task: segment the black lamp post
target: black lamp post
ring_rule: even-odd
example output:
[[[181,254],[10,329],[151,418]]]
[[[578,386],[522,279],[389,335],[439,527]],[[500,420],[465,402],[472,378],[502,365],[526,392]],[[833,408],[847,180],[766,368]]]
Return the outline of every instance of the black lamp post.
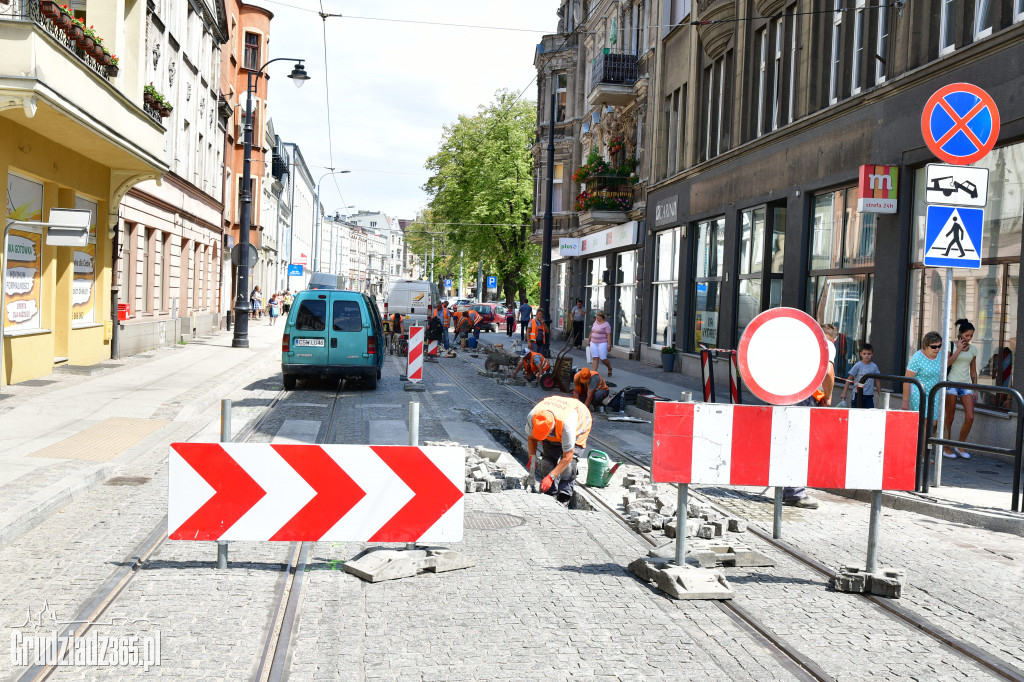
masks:
[[[250,308],[248,295],[249,281],[249,255],[251,212],[252,197],[250,187],[251,179],[252,123],[252,94],[254,87],[254,73],[250,70],[247,77],[247,114],[244,132],[244,147],[242,189],[240,199],[239,261],[236,278],[236,296],[233,308],[235,319],[232,346],[238,348],[249,348],[248,327]],[[265,63],[255,74],[256,82],[261,77],[265,68],[275,61],[285,60],[296,62],[288,77],[294,80],[297,87],[301,87],[304,82],[310,79],[303,66],[303,60],[291,58],[275,58]]]

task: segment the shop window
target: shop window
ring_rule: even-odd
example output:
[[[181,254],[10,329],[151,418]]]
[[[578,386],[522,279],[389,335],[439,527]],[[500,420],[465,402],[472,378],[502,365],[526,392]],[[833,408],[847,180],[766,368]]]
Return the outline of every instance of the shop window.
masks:
[[[654,273],[652,288],[651,346],[674,346],[677,321],[678,299],[678,271],[680,240],[681,232],[680,227],[660,232],[655,236]]]
[[[784,252],[784,235],[786,210],[784,205],[770,207],[764,206],[742,211],[740,218],[739,264],[739,281],[737,307],[737,341],[754,317],[764,310],[781,305],[782,279],[782,264]]]
[[[1019,277],[1022,234],[1021,206],[1024,200],[1020,178],[1024,176],[1024,143],[995,149],[975,165],[990,169],[988,199],[983,226],[981,269],[953,269],[954,291],[953,320],[967,318],[977,329],[972,343],[978,350],[977,365],[980,383],[990,385],[1011,385],[1013,375],[1013,355],[1016,349],[1019,308]],[[929,331],[942,332],[944,284],[944,268],[923,268],[925,224],[925,168],[915,172],[914,230],[911,253],[913,271],[910,284],[909,315],[907,333],[907,360],[919,347],[921,338]],[[982,393],[982,404],[994,408],[1012,407],[999,397]]]
[[[725,224],[724,216],[697,224],[694,242],[693,312],[692,325],[694,342],[688,350],[695,352],[700,350],[700,345],[717,346],[718,336],[721,288],[723,279]]]
[[[858,191],[853,187],[815,195],[813,203],[814,211],[813,218],[808,289],[808,310],[821,324],[832,323],[839,329],[840,336],[837,342],[836,375],[843,376],[856,361],[859,346],[870,339],[870,330],[874,263],[875,219],[874,214],[862,214],[856,211]]]
[[[606,260],[603,256],[586,260],[586,270],[585,281],[586,299],[585,303],[588,311],[586,324],[585,335],[589,335],[594,319],[594,313],[599,310],[604,310],[605,302],[605,280],[604,282]]]
[[[615,272],[613,339],[613,344],[618,347],[631,348],[633,344],[633,326],[635,298],[636,251],[626,251],[615,256],[616,267]]]

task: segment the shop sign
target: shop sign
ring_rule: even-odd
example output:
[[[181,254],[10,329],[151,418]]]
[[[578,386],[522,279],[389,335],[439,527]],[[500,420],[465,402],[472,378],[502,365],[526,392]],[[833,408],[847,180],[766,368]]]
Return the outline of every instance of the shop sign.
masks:
[[[560,238],[559,241],[558,256],[561,258],[566,258],[579,256],[581,252],[581,239],[575,238]]]
[[[655,227],[659,227],[671,224],[676,222],[678,218],[677,208],[678,206],[678,195],[674,195],[656,203],[655,212]]]
[[[13,229],[8,233],[6,267],[3,279],[3,311],[5,332],[40,329],[40,282],[42,234],[36,231]],[[22,221],[42,221],[43,185],[8,172],[8,219]]]
[[[591,255],[624,247],[637,245],[638,221],[630,221],[617,226],[581,238],[581,255]]]
[[[898,166],[882,165],[860,165],[858,192],[858,211],[862,213],[897,213],[898,177]]]

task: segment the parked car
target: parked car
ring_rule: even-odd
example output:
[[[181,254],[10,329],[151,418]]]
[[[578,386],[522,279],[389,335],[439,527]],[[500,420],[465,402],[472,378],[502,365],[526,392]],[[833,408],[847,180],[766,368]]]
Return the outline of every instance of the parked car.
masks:
[[[380,378],[383,362],[384,336],[380,310],[373,299],[359,292],[327,289],[308,289],[297,293],[287,318],[282,341],[282,368],[284,389],[293,390],[299,377],[361,377],[368,388],[375,389]]]
[[[506,309],[503,304],[495,303],[484,303],[482,304],[475,304],[470,307],[481,315],[483,319],[483,328],[488,329],[492,332],[496,332],[500,325],[504,324],[505,320]]]
[[[460,313],[468,311],[474,303],[473,299],[464,298],[460,298],[455,301],[454,305],[455,311]]]

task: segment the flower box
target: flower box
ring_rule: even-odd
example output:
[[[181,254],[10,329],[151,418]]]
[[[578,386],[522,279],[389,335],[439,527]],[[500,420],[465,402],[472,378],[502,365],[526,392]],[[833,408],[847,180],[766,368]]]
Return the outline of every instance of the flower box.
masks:
[[[87,54],[90,54],[95,43],[92,37],[83,34],[83,36],[76,41],[77,47],[82,50]]]
[[[76,43],[84,37],[84,31],[82,27],[74,22],[65,27],[65,32],[71,41]]]
[[[101,48],[99,54],[96,58],[97,62],[102,66],[109,66],[111,63],[111,56],[107,53]]]
[[[106,67],[106,72],[107,76],[112,78],[117,76],[119,71],[119,66],[115,64],[108,64]]]
[[[40,10],[43,15],[51,19],[56,19],[61,15],[61,11],[57,3],[52,0],[42,0],[40,3]]]

